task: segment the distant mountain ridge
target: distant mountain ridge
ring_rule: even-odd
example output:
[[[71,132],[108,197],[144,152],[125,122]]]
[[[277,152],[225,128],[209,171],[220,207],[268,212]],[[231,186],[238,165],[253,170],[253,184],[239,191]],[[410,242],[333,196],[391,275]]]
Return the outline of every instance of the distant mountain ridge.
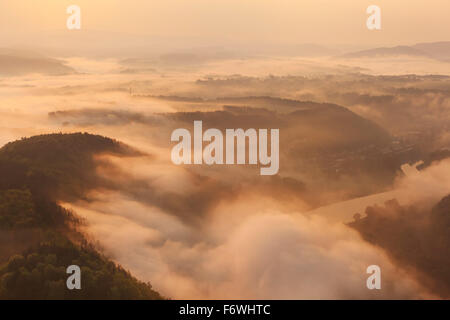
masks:
[[[68,66],[61,60],[46,57],[36,53],[22,50],[8,49],[0,49],[0,76],[17,76],[35,73],[49,75],[64,75],[77,73],[74,69]]]
[[[450,61],[450,41],[445,42],[421,43],[415,45],[409,46],[404,45],[391,47],[382,47],[352,52],[338,56],[338,58],[348,59],[369,58],[387,57],[404,56],[421,57],[439,60],[442,61]]]
[[[424,52],[425,52],[431,56],[436,59],[448,61],[450,61],[450,41],[444,41],[444,42],[422,43],[417,44],[413,47]]]

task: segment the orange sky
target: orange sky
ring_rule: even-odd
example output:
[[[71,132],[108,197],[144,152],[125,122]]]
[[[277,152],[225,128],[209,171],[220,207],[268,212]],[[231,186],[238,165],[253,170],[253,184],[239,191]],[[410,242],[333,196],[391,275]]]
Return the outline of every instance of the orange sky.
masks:
[[[424,42],[449,40],[450,20],[450,0],[276,0],[153,0],[149,1],[135,0],[41,0],[37,1],[25,0],[1,0],[0,5],[0,40],[7,44],[11,42],[26,42],[32,37],[40,37],[57,30],[65,31],[66,7],[71,4],[77,4],[82,8],[83,29],[107,32],[122,32],[126,34],[198,39],[226,44],[255,42],[267,44],[286,43],[357,44],[373,45]],[[368,31],[364,25],[367,18],[366,9],[371,4],[378,4],[382,10],[382,31]]]

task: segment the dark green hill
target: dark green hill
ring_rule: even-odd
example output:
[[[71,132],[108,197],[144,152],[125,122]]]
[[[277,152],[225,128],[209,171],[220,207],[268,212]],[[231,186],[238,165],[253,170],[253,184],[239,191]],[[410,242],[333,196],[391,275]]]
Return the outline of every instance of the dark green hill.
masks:
[[[0,242],[0,299],[161,299],[160,295],[152,289],[150,284],[141,282],[96,250],[76,228],[81,223],[74,213],[67,210],[58,205],[57,201],[83,197],[86,191],[98,185],[99,181],[95,174],[95,154],[109,153],[121,156],[130,156],[136,154],[132,149],[114,140],[94,135],[77,133],[42,135],[9,143],[0,149]],[[74,264],[80,266],[82,271],[82,289],[71,291],[66,288],[66,268]]]
[[[384,206],[371,206],[366,208],[366,217],[355,216],[355,221],[348,225],[357,230],[365,240],[384,249],[390,257],[408,269],[418,274],[418,279],[426,286],[435,293],[446,299],[450,298],[450,195],[442,199],[430,209],[425,209],[418,206],[402,206],[395,200],[388,201]]]
[[[64,200],[81,197],[88,188],[96,186],[99,182],[95,174],[95,166],[94,155],[104,153],[127,156],[138,153],[130,148],[116,141],[105,137],[83,133],[73,134],[53,134],[36,136],[9,143],[0,149],[0,190],[13,188],[20,189],[30,189],[33,194],[38,193],[53,199]]]
[[[135,279],[130,273],[87,246],[78,246],[59,233],[48,234],[46,241],[42,241],[38,246],[31,248],[20,254],[12,256],[9,261],[0,267],[0,276],[1,280],[0,293],[0,299],[161,299],[160,295],[152,289],[151,285]],[[77,265],[81,267],[82,281],[82,290],[68,290],[66,286],[66,268],[70,265]]]

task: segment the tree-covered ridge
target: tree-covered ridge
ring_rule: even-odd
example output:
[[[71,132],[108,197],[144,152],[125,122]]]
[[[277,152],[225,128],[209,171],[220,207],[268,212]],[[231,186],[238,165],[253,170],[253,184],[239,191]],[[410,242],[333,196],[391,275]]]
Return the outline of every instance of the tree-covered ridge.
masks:
[[[57,227],[66,227],[72,223],[76,223],[78,220],[71,212],[53,202],[48,200],[41,196],[35,196],[27,189],[23,190],[17,189],[10,189],[6,190],[0,190],[0,229],[29,228],[33,228],[38,227],[42,228]]]
[[[37,224],[37,219],[31,193],[27,190],[23,190],[11,189],[12,190],[0,191],[0,227],[4,228],[21,227],[30,227]]]
[[[74,244],[61,234],[50,232],[42,242],[35,248],[27,250],[22,254],[12,256],[7,263],[0,267],[0,298],[5,299],[161,299],[160,295],[152,289],[150,285],[137,280],[121,267],[106,258],[87,245],[78,246]],[[81,267],[82,281],[82,290],[68,290],[66,286],[67,273],[66,268],[70,265],[77,265]]]
[[[106,153],[125,156],[136,154],[132,149],[114,140],[105,137],[83,133],[73,134],[52,134],[35,136],[9,143],[0,149],[0,189],[28,189],[35,194],[42,194],[49,198],[61,200],[81,197],[86,190],[98,184],[98,179],[95,174],[95,161],[93,157],[95,154]]]
[[[93,156],[100,153],[109,153],[125,156],[136,154],[131,148],[111,139],[94,135],[78,133],[74,134],[55,134],[38,136],[9,143],[0,149],[0,230],[0,299],[158,299],[162,298],[151,286],[136,279],[132,275],[97,251],[76,228],[81,223],[74,213],[58,205],[57,201],[65,199],[74,199],[82,197],[87,190],[98,186],[98,179],[95,174],[96,163]],[[71,265],[79,265],[82,271],[82,289],[70,291],[66,286],[66,268]]]
[[[83,133],[74,134],[53,134],[37,136],[9,143],[0,149],[0,230],[15,227],[62,227],[76,218],[68,211],[58,205],[55,201],[81,198],[88,190],[97,186],[100,182],[95,173],[96,164],[93,156],[100,153],[109,153],[117,155],[131,155],[133,151],[128,147],[114,140],[105,137]]]
[[[450,195],[440,200],[431,210],[415,206],[402,206],[395,200],[387,201],[384,207],[378,206],[371,206],[366,209],[366,216],[362,218],[359,214],[355,215],[355,220],[348,225],[357,230],[365,240],[384,249],[395,260],[419,273],[419,278],[424,285],[445,298],[450,298]]]

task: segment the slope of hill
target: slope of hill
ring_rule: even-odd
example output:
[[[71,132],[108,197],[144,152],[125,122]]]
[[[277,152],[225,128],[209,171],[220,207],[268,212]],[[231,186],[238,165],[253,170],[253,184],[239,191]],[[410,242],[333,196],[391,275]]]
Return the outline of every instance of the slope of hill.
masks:
[[[355,214],[355,221],[349,224],[360,233],[365,240],[384,249],[393,259],[414,272],[418,273],[418,277],[423,284],[444,298],[450,298],[450,257],[449,253],[450,245],[450,195],[445,197],[429,210],[412,206],[400,206],[396,200],[387,201],[385,207],[375,206],[366,208],[367,217],[362,218]]]
[[[242,97],[226,97],[214,99],[207,99],[176,96],[149,96],[172,103],[175,109],[184,111],[156,114],[138,112],[122,111],[102,109],[94,110],[77,109],[53,112],[48,115],[55,123],[78,126],[89,125],[103,125],[114,126],[118,122],[124,125],[131,123],[141,123],[158,137],[155,143],[170,140],[170,135],[173,130],[192,126],[194,120],[202,120],[204,129],[213,128],[224,130],[228,128],[280,128],[280,145],[285,146],[279,150],[283,159],[282,173],[302,174],[302,180],[309,181],[310,189],[321,188],[314,194],[325,194],[324,187],[329,192],[342,191],[342,184],[338,183],[339,179],[354,180],[354,187],[347,183],[349,197],[360,196],[382,191],[392,183],[402,163],[415,160],[413,152],[391,152],[393,139],[387,131],[373,122],[362,117],[341,106],[335,104],[293,100],[266,96]],[[323,183],[318,174],[322,177],[329,177],[335,184]],[[361,188],[360,179],[371,182],[366,184],[370,190]],[[213,87],[217,84],[207,82],[201,85]],[[145,99],[146,95],[139,98]]]
[[[257,96],[253,97],[227,97],[209,100],[192,99],[196,106],[205,105],[205,111],[167,113],[162,116],[169,119],[183,122],[187,124],[191,123],[195,120],[202,120],[204,126],[222,129],[231,128],[279,128],[284,131],[280,138],[287,145],[291,145],[290,150],[298,154],[322,151],[326,150],[327,153],[345,148],[353,149],[371,145],[384,146],[389,144],[392,138],[383,128],[339,105],[328,103],[319,103],[308,101],[301,101],[265,96]],[[161,97],[165,99],[175,99],[170,97]],[[190,100],[182,100],[187,104]]]
[[[443,42],[421,43],[410,46],[404,46],[386,47],[374,48],[355,52],[351,52],[337,57],[339,58],[348,59],[369,58],[392,57],[400,56],[421,57],[439,60],[440,61],[450,61],[450,41],[444,41]]]
[[[0,49],[0,76],[16,76],[34,73],[49,75],[63,75],[76,73],[74,69],[64,64],[64,62],[59,60],[45,57],[37,54],[15,50],[4,49]]]
[[[384,47],[365,50],[349,53],[339,56],[339,58],[351,59],[360,58],[374,58],[390,56],[401,56],[408,55],[406,56],[425,57],[430,57],[429,54],[417,48],[408,46],[398,46],[394,47]]]
[[[54,200],[69,200],[82,197],[88,188],[97,186],[100,182],[95,175],[95,166],[93,155],[99,153],[110,153],[122,156],[128,156],[139,155],[140,153],[117,141],[106,138],[85,133],[76,133],[74,134],[53,134],[36,136],[7,144],[0,149],[0,173],[2,177],[0,188],[13,187],[20,188],[26,185],[32,192],[42,194]]]
[[[450,59],[450,41],[444,41],[444,42],[422,43],[417,44],[412,47],[428,54],[436,59],[444,60],[445,61],[449,61]]]
[[[55,134],[38,136],[9,143],[0,149],[0,220],[0,264],[0,299],[161,299],[160,295],[151,288],[150,284],[141,282],[97,251],[78,230],[78,226],[82,223],[73,212],[68,211],[57,204],[57,200],[79,198],[89,189],[96,186],[94,155],[100,153],[112,153],[118,155],[132,155],[133,151],[116,141],[104,137],[78,133],[79,134]],[[66,268],[71,264],[80,265],[82,272],[82,290],[69,291],[66,287]]]

